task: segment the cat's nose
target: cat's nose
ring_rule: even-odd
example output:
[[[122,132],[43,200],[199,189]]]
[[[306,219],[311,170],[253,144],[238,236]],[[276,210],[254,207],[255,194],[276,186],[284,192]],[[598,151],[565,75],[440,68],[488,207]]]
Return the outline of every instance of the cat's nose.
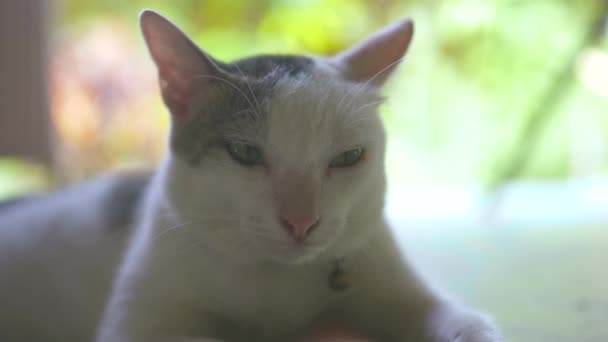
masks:
[[[318,227],[320,219],[318,216],[311,217],[280,217],[280,221],[282,225],[290,234],[296,241],[300,242],[306,239],[306,238],[314,229]]]

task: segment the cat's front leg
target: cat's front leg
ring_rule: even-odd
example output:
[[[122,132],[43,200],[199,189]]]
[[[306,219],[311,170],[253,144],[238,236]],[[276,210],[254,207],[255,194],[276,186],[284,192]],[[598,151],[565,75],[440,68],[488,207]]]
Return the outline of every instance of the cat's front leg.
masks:
[[[157,287],[162,283],[155,272],[148,271],[145,275],[132,275],[127,272],[119,280],[119,284],[111,297],[100,325],[96,342],[220,342],[213,332],[211,317],[192,311],[191,306],[196,301],[189,297],[184,297],[184,293],[193,293],[185,287],[179,287],[174,280],[172,291],[163,291]],[[172,277],[166,276],[171,279],[180,279],[179,275]],[[141,287],[141,283],[148,284]]]
[[[435,298],[432,294],[422,292],[417,294],[409,293],[406,297],[401,293],[391,293],[384,289],[366,298],[360,297],[353,300],[358,304],[348,306],[345,320],[350,328],[369,337],[371,341],[420,342],[503,342],[503,338],[493,321],[485,315],[453,303]]]
[[[203,318],[197,316],[197,337],[191,337],[189,332],[190,326],[185,322],[192,322],[192,316],[187,313],[174,308],[170,310],[160,310],[153,306],[145,307],[134,305],[130,307],[120,306],[115,303],[110,303],[110,308],[101,324],[101,328],[96,340],[96,342],[224,342],[220,339],[212,336],[214,336]]]
[[[484,315],[446,299],[428,286],[408,264],[390,237],[386,235],[380,237],[370,245],[366,253],[353,260],[351,267],[352,286],[343,296],[340,309],[345,322],[352,328],[374,340],[404,342],[502,342],[503,338],[492,321]]]

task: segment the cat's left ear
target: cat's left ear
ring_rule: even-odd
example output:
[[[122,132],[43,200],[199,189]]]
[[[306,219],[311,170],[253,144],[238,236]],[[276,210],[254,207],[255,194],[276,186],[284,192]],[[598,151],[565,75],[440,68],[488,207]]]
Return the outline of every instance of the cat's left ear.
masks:
[[[158,69],[159,79],[162,97],[171,114],[175,117],[183,117],[187,114],[189,105],[194,94],[205,90],[211,78],[218,78],[222,76],[222,72],[210,57],[202,51],[177,27],[167,19],[153,11],[145,10],[140,15],[140,25],[143,36],[151,56]]]
[[[331,63],[337,66],[341,71],[346,79],[358,82],[368,82],[378,87],[382,86],[399,63],[405,54],[410,44],[413,34],[413,22],[409,19],[404,19],[385,27],[349,49],[331,58]]]

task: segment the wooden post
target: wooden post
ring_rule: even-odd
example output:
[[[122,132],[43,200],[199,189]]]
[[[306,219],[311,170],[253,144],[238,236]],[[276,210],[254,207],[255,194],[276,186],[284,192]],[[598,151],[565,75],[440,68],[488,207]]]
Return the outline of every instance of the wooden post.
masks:
[[[45,0],[19,0],[17,1],[0,1],[0,156],[15,156],[53,166],[53,151],[51,122],[47,88],[48,68],[47,48],[48,42],[49,23],[47,15],[50,4]]]

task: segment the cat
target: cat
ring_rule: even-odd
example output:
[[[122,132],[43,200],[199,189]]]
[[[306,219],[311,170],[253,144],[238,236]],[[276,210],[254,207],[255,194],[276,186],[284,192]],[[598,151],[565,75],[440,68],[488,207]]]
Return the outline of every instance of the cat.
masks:
[[[0,275],[9,282],[0,283],[0,301],[10,304],[0,309],[0,339],[9,340],[122,342],[299,341],[325,326],[338,323],[374,341],[449,342],[501,342],[499,330],[488,316],[454,302],[424,282],[411,267],[397,245],[383,215],[385,187],[384,161],[385,133],[376,109],[383,99],[379,91],[405,55],[413,34],[413,23],[404,19],[384,28],[337,56],[261,55],[224,64],[201,51],[173,22],[147,9],[139,16],[142,34],[158,72],[161,95],[171,116],[168,153],[154,172],[109,176],[16,204],[0,215]]]
[[[404,55],[412,38],[413,26],[410,20],[402,20],[381,30],[354,47],[331,58],[296,56],[255,56],[224,65],[201,50],[171,22],[154,12],[144,11],[139,19],[145,42],[158,69],[162,97],[172,117],[170,151],[151,182],[141,220],[119,273],[99,331],[98,342],[167,341],[215,339],[234,341],[294,341],[328,321],[336,320],[377,341],[446,341],[487,342],[501,340],[489,320],[440,298],[416,277],[402,257],[383,218],[385,135],[376,110],[381,100],[379,89]],[[351,281],[333,284],[331,274],[337,272]]]

